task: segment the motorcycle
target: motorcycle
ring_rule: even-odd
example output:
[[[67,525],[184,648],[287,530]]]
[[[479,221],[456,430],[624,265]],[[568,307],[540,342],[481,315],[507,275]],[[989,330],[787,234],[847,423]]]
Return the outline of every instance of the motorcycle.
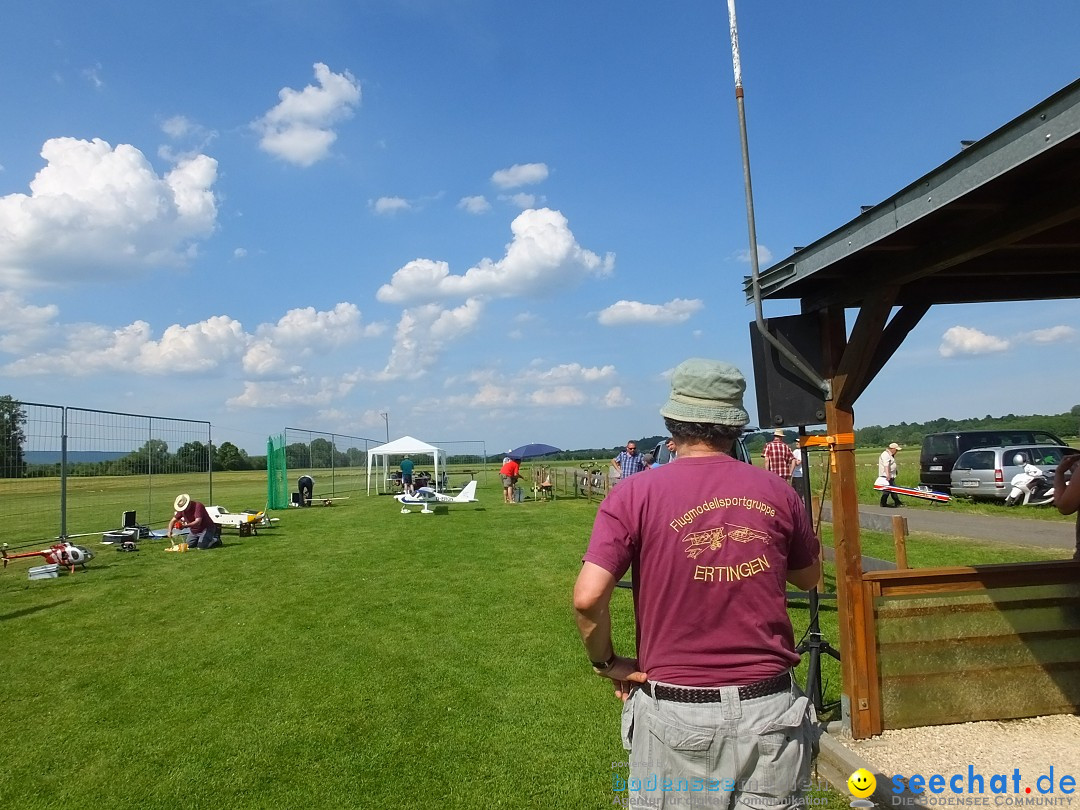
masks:
[[[1054,494],[1053,485],[1041,468],[1031,464],[1025,464],[1022,471],[1013,477],[1010,483],[1012,487],[1005,501],[1006,506],[1022,505],[1027,506],[1038,506],[1052,503]]]

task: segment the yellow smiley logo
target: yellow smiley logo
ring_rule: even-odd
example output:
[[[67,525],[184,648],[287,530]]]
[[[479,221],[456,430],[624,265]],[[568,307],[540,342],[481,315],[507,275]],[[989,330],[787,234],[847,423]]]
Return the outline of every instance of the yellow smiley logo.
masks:
[[[857,798],[865,798],[871,795],[874,791],[876,787],[876,780],[873,774],[864,768],[860,768],[850,775],[847,784],[850,793]]]

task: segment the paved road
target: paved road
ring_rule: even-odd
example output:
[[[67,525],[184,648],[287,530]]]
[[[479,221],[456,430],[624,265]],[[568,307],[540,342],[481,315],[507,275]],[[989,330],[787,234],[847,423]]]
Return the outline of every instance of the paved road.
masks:
[[[887,520],[896,514],[908,518],[908,530],[912,533],[919,532],[1036,547],[1073,550],[1076,544],[1075,523],[1030,519],[963,514],[947,511],[947,505],[930,509],[904,508],[895,509],[863,504],[859,506],[861,515],[877,515]],[[823,508],[823,520],[831,520],[831,508],[827,503]]]

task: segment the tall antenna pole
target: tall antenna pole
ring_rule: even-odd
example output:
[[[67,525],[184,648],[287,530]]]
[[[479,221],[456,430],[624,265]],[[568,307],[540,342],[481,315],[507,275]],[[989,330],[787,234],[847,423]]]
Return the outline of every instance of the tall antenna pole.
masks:
[[[785,346],[769,331],[763,317],[755,220],[742,77],[735,6],[735,0],[728,0],[729,26],[735,84],[735,92],[739,121],[746,204],[750,245],[749,249],[753,295],[755,304],[756,326],[761,335],[809,381],[819,387],[824,393],[826,399],[831,399],[831,385]]]

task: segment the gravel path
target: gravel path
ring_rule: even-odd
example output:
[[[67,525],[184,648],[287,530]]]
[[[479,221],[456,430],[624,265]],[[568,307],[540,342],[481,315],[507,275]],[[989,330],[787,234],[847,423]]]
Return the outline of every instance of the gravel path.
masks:
[[[1035,788],[1035,780],[1053,766],[1055,784],[1066,773],[1076,778],[1078,789],[1075,800],[1080,805],[1080,715],[1060,715],[1007,721],[987,721],[886,731],[880,737],[857,741],[841,736],[839,741],[874,766],[875,770],[890,775],[967,774],[969,765],[988,780],[994,774],[1012,775],[1013,769],[1018,768],[1022,777],[1021,789],[1028,786]]]

